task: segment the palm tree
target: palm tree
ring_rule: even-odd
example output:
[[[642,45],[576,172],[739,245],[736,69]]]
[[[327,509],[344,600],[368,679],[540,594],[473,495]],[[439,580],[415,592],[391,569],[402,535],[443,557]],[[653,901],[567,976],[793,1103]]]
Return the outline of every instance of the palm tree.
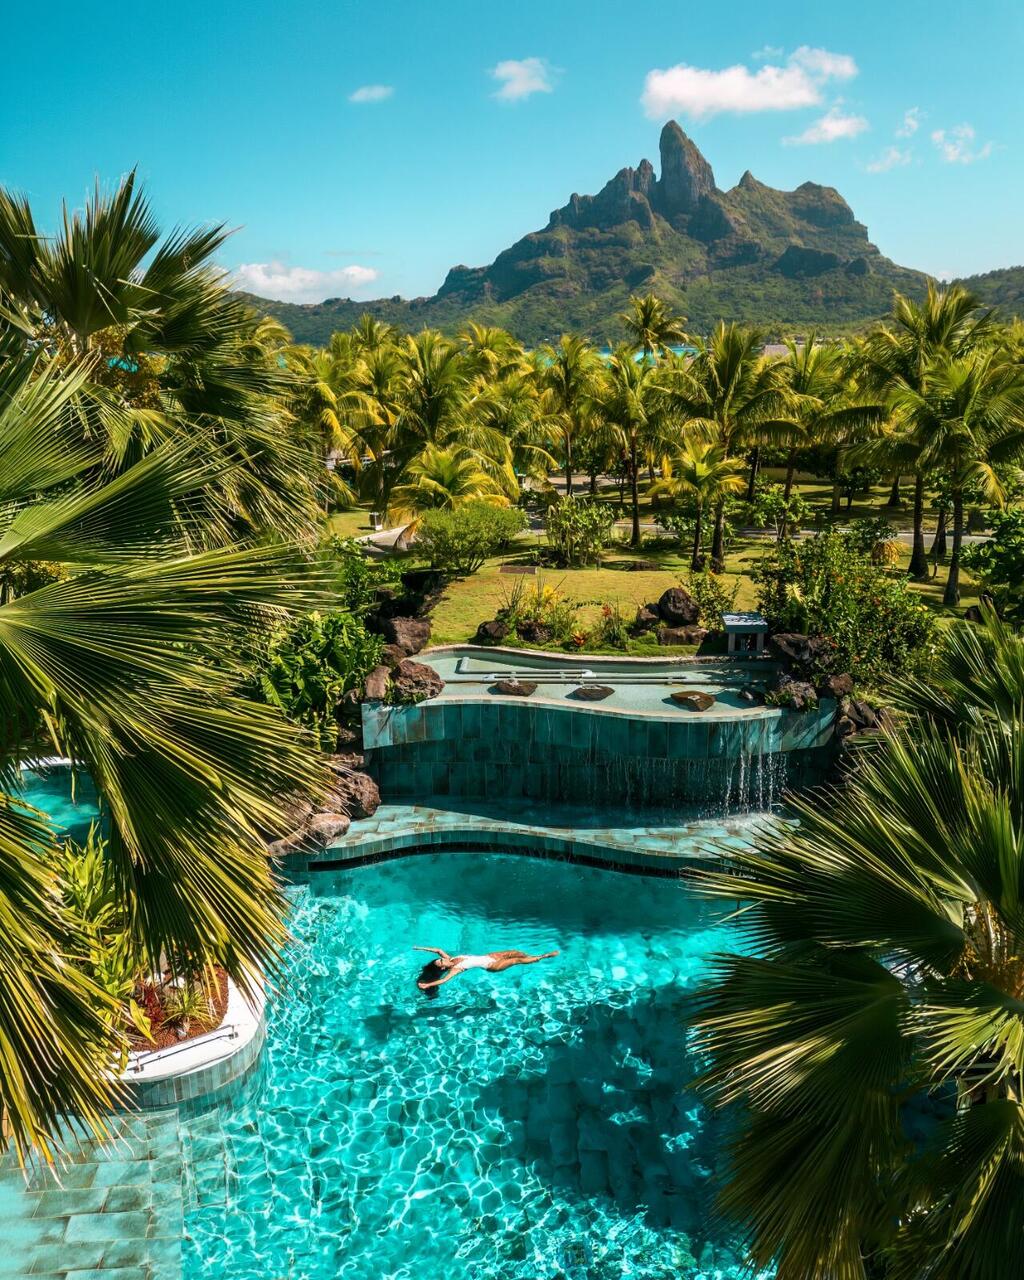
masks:
[[[673,431],[674,423],[664,389],[659,383],[652,364],[634,361],[632,349],[624,343],[611,356],[596,402],[604,418],[617,437],[626,465],[630,487],[632,518],[631,547],[640,546],[639,489],[639,467],[642,458],[651,453],[662,454],[676,443]]]
[[[573,494],[574,446],[594,429],[594,404],[602,369],[600,358],[590,342],[583,337],[563,335],[557,347],[542,348],[540,376],[545,412],[561,447],[564,460],[567,497]]]
[[[221,461],[207,456],[203,440],[187,450],[179,440],[157,445],[113,477],[103,470],[104,438],[81,435],[80,407],[89,403],[92,365],[80,358],[46,362],[42,351],[27,353],[9,332],[0,338],[0,702],[4,725],[0,827],[0,1124],[23,1156],[32,1146],[51,1157],[63,1116],[71,1113],[97,1132],[119,1089],[104,1069],[122,1047],[108,1001],[62,958],[76,948],[77,920],[57,905],[58,843],[50,826],[18,805],[10,783],[23,759],[47,750],[66,755],[96,784],[110,826],[105,851],[135,941],[150,967],[195,968],[214,960],[247,987],[283,941],[281,890],[266,858],[264,833],[278,824],[280,797],[316,788],[321,772],[302,739],[277,713],[236,696],[240,665],[252,627],[322,601],[291,548],[283,545],[189,552],[202,539],[190,525],[206,512],[200,500]]]
[[[671,473],[669,477],[655,484],[650,491],[651,495],[667,496],[677,500],[688,499],[692,501],[695,509],[695,523],[691,562],[694,571],[703,568],[703,557],[701,549],[704,513],[726,495],[742,490],[744,482],[742,477],[743,465],[740,460],[727,458],[721,446],[690,437],[679,452],[671,456],[669,463]]]
[[[699,1038],[711,1061],[702,1085],[716,1104],[739,1103],[746,1110],[733,1142],[723,1209],[748,1224],[751,1259],[784,1280],[862,1280],[869,1275],[894,1280],[995,1280],[1024,1271],[1024,935],[1019,894],[1024,865],[1024,641],[990,618],[984,630],[957,623],[928,683],[909,682],[893,690],[910,722],[865,751],[847,786],[792,800],[797,823],[779,821],[742,849],[722,851],[727,868],[696,877],[707,893],[745,905],[738,922],[748,953],[717,957],[698,1020]]]
[[[627,331],[635,349],[642,351],[645,362],[649,361],[655,351],[664,353],[671,347],[687,340],[684,317],[673,314],[662,300],[650,294],[643,297],[631,296],[628,309],[620,315],[619,319]]]
[[[443,448],[430,444],[406,466],[403,483],[395,489],[392,499],[393,510],[411,522],[426,510],[452,510],[469,502],[484,501],[497,506],[509,506],[509,500],[496,480],[480,467],[478,458],[472,451],[455,445]]]
[[[855,349],[851,366],[856,376],[870,392],[882,395],[919,392],[931,362],[940,357],[959,358],[988,342],[994,333],[990,313],[983,312],[979,300],[958,284],[942,291],[929,281],[926,297],[921,302],[896,294],[890,324],[877,327]],[[927,561],[923,530],[925,489],[928,476],[921,463],[920,450],[921,440],[909,441],[896,429],[888,435],[896,464],[914,472],[913,542],[909,573],[917,579],[927,576]]]
[[[759,331],[732,323],[720,322],[708,340],[699,342],[697,352],[686,371],[668,389],[672,403],[688,421],[692,432],[701,433],[721,447],[724,459],[734,457],[741,448],[761,440],[789,434],[790,424],[780,417],[785,405],[785,389],[778,362],[762,355],[763,342]],[[716,573],[724,570],[725,495],[716,502],[711,564]]]
[[[28,201],[0,188],[0,328],[27,351],[39,351],[59,363],[92,357],[90,382],[103,393],[91,401],[88,428],[108,436],[107,468],[128,466],[166,438],[190,441],[200,432],[228,464],[211,484],[211,496],[219,501],[230,532],[316,537],[322,468],[292,432],[284,405],[290,378],[277,357],[280,336],[228,288],[226,278],[211,262],[229,234],[221,227],[176,230],[163,240],[146,200],[131,173],[110,196],[97,189],[82,213],[65,210],[56,236],[40,233]]]
[[[890,391],[890,407],[897,434],[916,456],[919,473],[947,475],[951,486],[953,525],[952,551],[943,601],[948,607],[959,603],[959,575],[964,523],[964,491],[978,486],[991,503],[1001,504],[1004,496],[997,465],[1017,463],[1024,455],[1024,372],[995,347],[987,351],[977,350],[960,358],[935,357],[924,370],[917,390],[906,385]]]

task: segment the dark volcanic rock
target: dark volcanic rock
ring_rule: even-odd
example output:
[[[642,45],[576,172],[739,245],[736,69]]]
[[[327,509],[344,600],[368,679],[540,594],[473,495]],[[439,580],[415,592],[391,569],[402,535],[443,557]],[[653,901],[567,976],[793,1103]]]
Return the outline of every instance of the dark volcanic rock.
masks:
[[[701,712],[708,710],[715,702],[715,697],[706,691],[698,690],[675,690],[670,695],[673,702],[692,711]]]
[[[840,699],[847,697],[852,693],[854,685],[852,677],[848,672],[831,676],[818,686],[818,696]]]
[[[580,685],[571,692],[569,696],[582,701],[599,701],[608,697],[615,691],[611,687],[600,685]]]
[[[445,685],[440,676],[432,667],[406,658],[401,662],[392,675],[391,690],[394,700],[403,703],[416,703],[437,696]]]
[[[623,571],[630,572],[649,572],[658,571],[661,567],[656,561],[640,559],[627,562],[620,566]]]
[[[658,601],[658,610],[661,617],[671,628],[696,624],[699,617],[699,605],[683,587],[673,587],[665,591]]]
[[[708,633],[706,628],[694,625],[678,627],[662,627],[657,631],[658,644],[663,645],[700,645]]]
[[[342,813],[325,811],[317,814],[311,819],[308,828],[309,834],[314,842],[322,845],[326,845],[339,836],[346,834],[351,824],[350,816]]]
[[[367,773],[353,771],[338,775],[325,802],[324,813],[341,813],[353,819],[359,819],[372,816],[380,805],[380,794],[377,784]]]
[[[538,686],[536,682],[522,681],[515,679],[503,679],[496,682],[492,687],[495,693],[507,696],[527,697],[533,694]]]
[[[653,203],[656,210],[670,221],[677,215],[695,213],[703,198],[712,195],[716,190],[712,168],[697,147],[675,121],[669,121],[663,128],[660,139],[661,176],[653,191]]]
[[[498,618],[480,623],[474,638],[475,644],[488,645],[499,645],[507,638],[509,631],[508,624]]]
[[[795,662],[804,663],[811,662],[821,653],[825,643],[822,637],[818,636],[811,637],[798,633],[778,633],[770,637],[770,643],[784,656]]]
[[[528,644],[547,644],[552,638],[553,632],[550,626],[534,619],[528,619],[519,624],[518,631],[521,639]]]
[[[411,656],[421,650],[429,643],[431,632],[431,624],[427,618],[402,617],[384,619],[381,625],[381,632],[386,642],[403,650],[405,656]]]
[[[401,646],[394,644],[388,644],[384,646],[381,654],[382,664],[391,668],[395,667],[408,655]]]
[[[366,678],[364,689],[365,700],[369,702],[377,702],[384,701],[387,697],[391,673],[390,667],[381,665],[372,670]]]
[[[657,603],[648,603],[638,609],[633,625],[635,630],[640,632],[652,630],[660,625],[662,621]]]
[[[841,713],[851,719],[858,729],[863,730],[873,729],[879,726],[880,719],[878,711],[868,703],[862,700],[850,699],[844,701],[841,707]]]
[[[813,685],[808,682],[797,680],[787,676],[783,676],[779,680],[773,692],[772,700],[775,704],[791,708],[795,710],[808,710],[816,708],[818,704],[818,695]]]

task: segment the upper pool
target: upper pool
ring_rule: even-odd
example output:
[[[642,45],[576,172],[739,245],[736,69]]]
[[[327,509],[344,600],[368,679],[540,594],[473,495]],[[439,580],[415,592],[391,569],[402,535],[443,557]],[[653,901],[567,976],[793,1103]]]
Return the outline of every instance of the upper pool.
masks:
[[[762,687],[779,668],[777,663],[761,660],[628,659],[605,656],[581,656],[461,646],[427,651],[418,659],[431,665],[446,682],[441,698],[459,698],[496,695],[493,687],[497,680],[519,677],[539,684],[529,701],[542,701],[643,714],[689,714],[672,701],[672,693],[682,690],[703,690],[715,696],[715,703],[705,717],[764,714],[764,710],[739,697],[742,690]],[[597,702],[587,703],[573,697],[575,690],[585,684],[610,686],[613,693]]]
[[[723,1135],[688,1086],[696,1066],[688,1054],[684,1017],[709,954],[730,944],[730,931],[676,881],[624,879],[620,873],[491,854],[437,854],[336,872],[316,872],[293,890],[292,943],[272,1005],[262,1069],[234,1105],[182,1120],[186,1248],[183,1273],[191,1280],[291,1277],[295,1280],[613,1280],[721,1280],[742,1274],[734,1248],[711,1212]],[[424,956],[410,949],[417,943],[470,953],[510,947],[560,953],[556,959],[499,974],[467,972],[429,999],[414,986]]]

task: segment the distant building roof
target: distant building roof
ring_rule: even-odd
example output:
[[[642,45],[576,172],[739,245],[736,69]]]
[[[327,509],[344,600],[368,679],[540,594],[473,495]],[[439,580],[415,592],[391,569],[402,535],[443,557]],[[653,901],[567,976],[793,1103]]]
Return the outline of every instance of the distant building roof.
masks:
[[[767,621],[761,613],[755,611],[745,612],[723,613],[722,618],[726,633],[747,633],[768,632],[768,627]]]

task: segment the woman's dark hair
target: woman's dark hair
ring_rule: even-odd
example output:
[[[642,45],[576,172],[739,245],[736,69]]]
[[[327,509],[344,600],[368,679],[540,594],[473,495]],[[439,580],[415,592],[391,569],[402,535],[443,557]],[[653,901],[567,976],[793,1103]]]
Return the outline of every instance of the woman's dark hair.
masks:
[[[432,982],[437,980],[440,975],[440,970],[436,960],[430,960],[424,966],[417,978],[417,983],[422,982]],[[420,993],[428,999],[434,999],[438,997],[439,991],[437,987],[433,987]]]

